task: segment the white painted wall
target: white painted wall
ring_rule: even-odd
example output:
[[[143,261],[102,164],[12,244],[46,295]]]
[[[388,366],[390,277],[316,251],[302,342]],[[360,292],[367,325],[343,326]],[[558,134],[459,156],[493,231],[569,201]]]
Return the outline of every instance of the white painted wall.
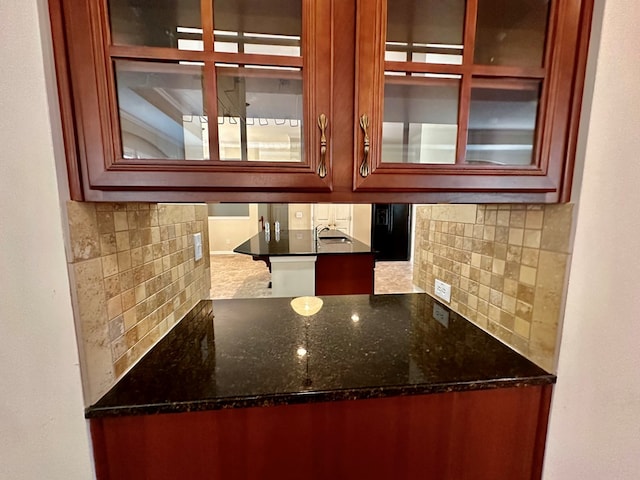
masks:
[[[233,253],[233,249],[258,233],[259,229],[258,218],[258,204],[249,204],[249,217],[218,217],[208,216],[209,234],[209,245],[210,253],[216,254],[227,253]]]
[[[50,36],[46,23],[39,26],[39,10],[46,22],[46,2],[0,1],[0,17],[2,21],[2,46],[0,50],[0,199],[0,391],[0,478],[16,480],[50,479],[83,480],[93,478],[87,428],[84,417],[78,357],[64,247],[59,190],[55,167],[54,150],[61,142],[57,125],[50,121],[46,79],[50,73]]]
[[[591,59],[597,62],[590,117],[582,125],[587,129],[584,168],[577,220],[576,233],[558,367],[558,381],[553,399],[544,473],[544,480],[603,479],[640,479],[640,258],[640,216],[637,209],[640,204],[640,57],[637,46],[640,39],[640,2],[633,0],[604,1],[596,0],[596,35],[599,19],[603,18],[599,54],[594,47]]]

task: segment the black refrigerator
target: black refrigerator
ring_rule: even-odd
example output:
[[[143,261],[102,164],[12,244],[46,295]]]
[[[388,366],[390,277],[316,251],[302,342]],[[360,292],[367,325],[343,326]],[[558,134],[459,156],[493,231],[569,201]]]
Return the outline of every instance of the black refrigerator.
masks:
[[[412,220],[411,215],[411,204],[372,204],[371,246],[377,251],[376,260],[385,261],[407,261],[410,259],[411,237],[411,224]]]

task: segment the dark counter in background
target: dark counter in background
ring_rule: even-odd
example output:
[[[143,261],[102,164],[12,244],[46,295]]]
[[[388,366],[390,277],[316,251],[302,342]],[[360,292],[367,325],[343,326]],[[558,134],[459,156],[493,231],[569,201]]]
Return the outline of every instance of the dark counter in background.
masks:
[[[234,249],[234,252],[253,256],[254,260],[264,261],[272,272],[272,258],[286,257],[297,257],[316,256],[312,278],[316,284],[309,287],[309,291],[303,294],[329,295],[374,294],[375,251],[369,246],[341,232],[334,230],[320,232],[317,236],[313,230],[283,230],[268,234],[260,232]],[[272,277],[274,282],[274,291],[280,289],[276,278]],[[288,296],[292,293],[287,291],[284,295]]]
[[[150,352],[106,396],[85,411],[88,417],[186,411],[382,397],[554,383],[555,378],[480,329],[425,294],[373,296],[363,295],[325,297],[323,308],[315,316],[303,317],[294,312],[288,298],[246,299],[203,301]]]
[[[317,239],[314,230],[282,230],[278,233],[271,231],[269,235],[261,231],[234,249],[234,252],[256,256],[281,256],[304,255],[345,254],[367,254],[374,253],[370,246],[357,240],[352,237],[337,231],[321,232]],[[338,242],[336,238],[327,238],[327,236],[340,236],[346,238],[347,242]]]

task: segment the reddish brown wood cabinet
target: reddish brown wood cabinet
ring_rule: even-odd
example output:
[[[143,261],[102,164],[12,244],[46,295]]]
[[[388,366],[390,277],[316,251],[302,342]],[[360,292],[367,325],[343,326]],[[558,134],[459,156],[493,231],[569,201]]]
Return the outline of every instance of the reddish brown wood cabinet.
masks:
[[[566,201],[569,197],[592,6],[592,0],[527,0],[519,3],[502,0],[403,0],[388,8],[386,0],[278,0],[273,2],[216,0],[142,2],[135,0],[49,0],[71,189],[74,200],[150,200],[398,202],[454,201]]]
[[[279,479],[436,479],[440,480],[483,479],[540,480],[551,388],[547,385],[376,399],[168,414],[98,418],[90,419],[98,480],[155,479]]]

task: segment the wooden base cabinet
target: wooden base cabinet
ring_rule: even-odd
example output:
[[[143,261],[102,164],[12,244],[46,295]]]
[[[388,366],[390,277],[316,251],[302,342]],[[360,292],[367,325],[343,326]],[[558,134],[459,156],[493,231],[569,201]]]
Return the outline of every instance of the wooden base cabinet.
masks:
[[[166,414],[97,418],[90,420],[98,480],[244,479],[312,480],[341,479],[533,480],[540,479],[552,386],[548,385],[374,399]]]

